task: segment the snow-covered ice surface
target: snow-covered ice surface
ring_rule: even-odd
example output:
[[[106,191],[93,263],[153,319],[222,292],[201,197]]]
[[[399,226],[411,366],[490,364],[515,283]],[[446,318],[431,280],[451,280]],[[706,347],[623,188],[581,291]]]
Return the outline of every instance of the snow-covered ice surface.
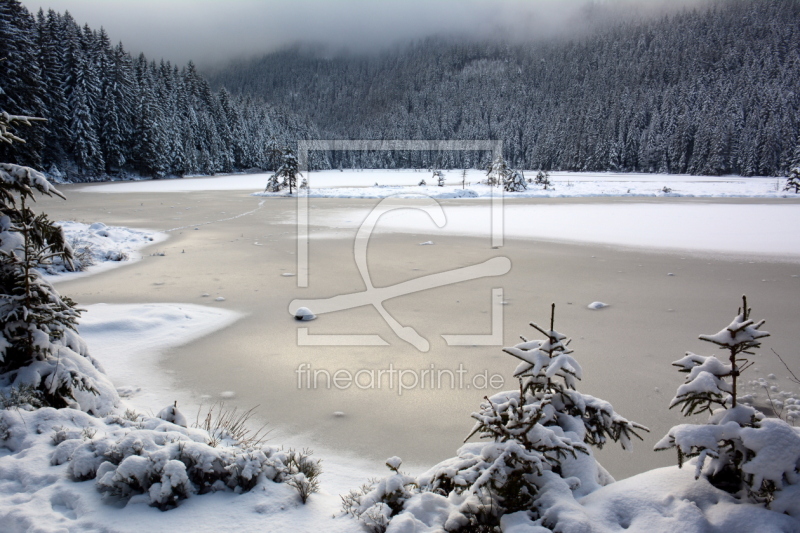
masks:
[[[522,205],[506,202],[503,208],[504,225],[503,234],[505,238],[596,243],[628,247],[746,255],[759,255],[800,259],[800,234],[794,230],[800,223],[800,204],[723,203],[594,203],[543,205]],[[463,235],[489,238],[491,234],[491,205],[442,205],[447,221],[443,228],[437,228],[426,213],[417,209],[406,209],[389,212],[381,217],[376,231],[411,233],[433,236],[448,235]],[[345,210],[325,210],[321,215],[314,211],[309,220],[311,225],[355,229],[365,219],[369,211],[361,207]],[[326,233],[326,238],[336,234]]]
[[[94,274],[124,265],[129,262],[141,259],[141,249],[149,245],[164,241],[167,237],[166,233],[131,228],[107,226],[101,222],[88,224],[72,221],[61,221],[56,224],[61,226],[65,234],[67,243],[71,245],[76,255],[76,263],[82,264],[83,270],[75,272],[68,271],[62,262],[56,262],[47,269],[46,276],[50,282],[59,282]]]
[[[594,173],[552,172],[550,176],[553,188],[546,191],[530,183],[527,191],[519,193],[506,193],[505,197],[634,197],[638,196],[661,197],[729,197],[776,198],[788,195],[782,190],[785,179],[770,177],[747,177],[731,176],[715,177],[661,174]],[[499,191],[478,183],[486,179],[485,173],[478,170],[468,170],[464,189],[460,170],[445,171],[445,187],[436,187],[429,172],[409,170],[327,170],[309,172],[310,197],[367,198],[379,198],[400,194],[412,195],[422,193],[438,198],[456,198],[489,197]],[[176,192],[221,190],[263,191],[270,174],[243,174],[230,176],[118,182],[88,185],[77,190],[96,193],[119,193]],[[418,184],[423,177],[432,184],[421,188]],[[536,172],[528,171],[526,177],[534,177]],[[663,193],[664,187],[671,189],[670,193]],[[272,192],[264,196],[275,196]]]
[[[131,406],[143,411],[155,413],[174,400],[181,400],[178,405],[186,405],[186,397],[170,398],[177,393],[170,376],[157,371],[159,359],[167,349],[188,343],[228,326],[237,320],[240,315],[234,311],[213,307],[177,303],[173,304],[96,304],[83,307],[87,310],[80,319],[79,332],[89,345],[91,354],[103,364],[108,375]]]
[[[0,446],[0,531],[222,531],[234,528],[239,531],[363,531],[355,521],[341,516],[339,495],[376,475],[355,462],[318,452],[315,456],[323,458],[322,493],[313,495],[304,507],[293,488],[262,480],[253,491],[238,496],[228,491],[190,497],[168,513],[149,506],[144,498],[135,497],[127,503],[102,499],[93,481],[75,482],[67,477],[67,464],[51,466],[53,426],[80,424],[81,417],[45,410],[35,413],[15,413],[12,409],[3,416],[26,418],[25,435],[16,452]],[[527,214],[509,202],[506,206],[506,237],[602,241],[609,230],[622,232],[626,238],[613,244],[660,247],[669,242],[695,242],[698,250],[724,243],[723,251],[784,255],[800,248],[800,244],[787,233],[773,238],[768,233],[797,224],[799,211],[795,205],[710,205],[680,204],[658,213],[659,204],[535,206]],[[799,532],[800,521],[753,505],[740,505],[704,481],[694,481],[692,468],[672,467],[647,472],[597,490],[580,500],[580,506],[563,509],[562,518],[581,531],[761,531]],[[94,357],[100,360],[128,406],[155,413],[176,400],[191,414],[192,397],[174,387],[170,375],[159,372],[158,359],[168,348],[189,342],[234,322],[239,315],[224,309],[181,304],[120,305],[92,304],[79,327]],[[674,191],[671,195],[773,198],[780,197],[774,178],[706,178],[652,175],[601,175],[603,183],[597,183],[597,175],[552,173],[557,189],[547,195],[562,196],[565,188],[574,196],[665,196],[659,192],[665,185]],[[426,173],[409,171],[335,172],[311,173],[312,188],[322,187],[317,178],[331,174],[335,187],[320,195],[371,198],[391,194],[391,187],[372,187],[373,182],[395,183],[407,194]],[[266,175],[239,176],[92,185],[84,189],[93,192],[160,192],[198,190],[262,190]],[[476,204],[445,209],[453,231],[458,235],[488,234],[488,227],[473,219],[480,209],[488,221],[488,210]],[[418,507],[419,516],[393,522],[391,532],[432,531],[430,518],[437,510]],[[422,213],[416,223],[384,216],[378,227],[391,231],[419,231],[435,234],[430,220]],[[665,228],[640,227],[654,217],[664,226],[678,226],[692,234],[661,235]],[[323,222],[357,226],[363,214],[351,212]],[[527,523],[512,516],[503,525],[517,533],[534,531]],[[539,234],[533,230],[540,220],[525,218],[546,208],[566,210],[541,212],[548,224]],[[427,187],[424,192],[457,198],[460,192],[447,193],[446,188]],[[757,227],[751,233],[738,234],[742,219]],[[460,172],[447,172],[448,184],[460,183]],[[604,219],[615,220],[616,226],[594,229]],[[697,238],[698,228],[711,223],[712,230]],[[483,179],[483,173],[473,171],[466,181]],[[476,196],[486,196],[480,186],[472,185]],[[727,248],[734,239],[746,243],[732,249]],[[96,430],[103,433],[103,420],[95,419]],[[710,211],[704,220],[695,207]],[[396,181],[382,181],[383,175]]]

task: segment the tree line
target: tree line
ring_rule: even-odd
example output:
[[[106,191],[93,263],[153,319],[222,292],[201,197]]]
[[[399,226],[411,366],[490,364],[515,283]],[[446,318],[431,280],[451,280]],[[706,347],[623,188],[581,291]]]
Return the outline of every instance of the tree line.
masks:
[[[600,25],[588,36],[542,42],[469,41],[462,38],[433,37],[371,55],[334,54],[309,46],[294,46],[257,59],[232,64],[208,76],[213,87],[223,87],[239,95],[258,95],[312,120],[326,138],[363,139],[503,139],[506,159],[513,167],[551,170],[662,172],[700,174],[785,175],[793,164],[800,164],[800,0],[723,0],[706,6],[654,18]],[[491,162],[489,153],[335,152],[326,159],[335,167],[484,167]]]
[[[83,181],[135,174],[159,177],[168,175],[211,174],[254,168],[273,168],[280,157],[280,149],[298,138],[312,138],[318,135],[310,122],[253,96],[233,97],[225,90],[213,91],[192,62],[181,68],[164,61],[150,61],[143,55],[134,58],[121,44],[112,45],[106,31],[79,26],[68,12],[40,11],[34,16],[16,0],[0,0],[0,109],[11,114],[44,117],[48,121],[25,131],[26,145],[0,143],[0,159],[45,170],[53,177]]]

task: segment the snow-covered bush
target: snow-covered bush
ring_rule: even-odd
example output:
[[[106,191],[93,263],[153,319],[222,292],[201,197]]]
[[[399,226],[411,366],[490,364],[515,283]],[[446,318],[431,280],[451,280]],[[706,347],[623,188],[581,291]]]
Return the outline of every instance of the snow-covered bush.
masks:
[[[478,411],[471,416],[477,421],[467,438],[477,435],[491,443],[470,443],[463,446],[455,457],[444,461],[415,479],[404,475],[395,469],[395,474],[345,497],[345,510],[376,531],[391,525],[396,520],[412,520],[405,515],[424,498],[426,508],[437,507],[437,525],[447,531],[497,531],[505,515],[522,512],[529,522],[546,517],[547,507],[540,500],[540,495],[557,493],[572,498],[588,494],[614,480],[594,459],[590,446],[601,448],[610,440],[619,441],[625,449],[630,448],[630,438],[646,428],[617,414],[609,403],[573,390],[583,371],[568,349],[570,341],[554,329],[554,304],[549,329],[530,324],[546,338],[539,340],[527,340],[504,351],[522,361],[513,375],[519,379],[519,390],[507,391],[485,398]]]
[[[65,198],[49,182],[43,174],[30,168],[0,162],[0,390],[13,388],[19,390],[30,388],[37,390],[43,402],[54,407],[75,407],[98,414],[108,413],[118,402],[116,391],[104,375],[98,363],[90,357],[85,344],[74,329],[80,312],[69,298],[61,296],[42,276],[40,269],[49,265],[55,257],[68,264],[72,263],[72,251],[65,239],[63,231],[43,213],[35,214],[28,205],[35,200],[35,194]],[[0,113],[0,136],[5,142],[21,141],[7,129],[12,123],[28,123],[30,119]]]
[[[293,487],[298,493],[303,504],[306,503],[311,494],[319,491],[319,477],[322,472],[320,465],[320,460],[311,459],[312,451],[305,449],[299,452],[291,448],[283,460],[284,468],[281,472],[283,479],[288,485]]]
[[[688,375],[671,402],[670,407],[680,406],[686,416],[706,411],[711,415],[706,425],[684,424],[673,427],[655,446],[656,450],[677,449],[679,467],[688,458],[695,458],[695,479],[704,476],[715,486],[739,497],[769,504],[775,500],[780,506],[789,493],[781,494],[781,489],[800,482],[800,430],[779,419],[768,419],[752,407],[739,402],[737,396],[738,376],[752,364],[741,354],[751,354],[769,333],[760,329],[764,322],[752,320],[745,296],[743,304],[731,324],[714,335],[701,335],[700,339],[717,345],[729,351],[726,363],[713,356],[702,356],[691,353],[672,364]]]
[[[432,176],[433,179],[437,181],[437,186],[442,187],[444,187],[445,183],[445,178],[444,173],[440,170],[434,170]]]
[[[304,502],[310,494],[318,490],[319,462],[310,458],[310,452],[285,451],[271,446],[244,447],[233,444],[209,446],[210,435],[202,429],[184,427],[156,417],[110,415],[103,421],[69,409],[42,411],[39,423],[43,432],[47,424],[42,420],[51,420],[52,442],[56,447],[50,458],[53,465],[68,464],[67,473],[77,481],[94,479],[99,491],[110,496],[125,499],[137,494],[146,494],[150,504],[163,510],[171,509],[190,495],[219,491],[245,492],[254,488],[260,480],[286,483],[298,490]],[[19,448],[27,430],[12,418],[7,432],[19,443],[0,442],[13,450]],[[160,416],[182,418],[173,405],[161,411]],[[0,422],[5,423],[5,417],[0,417]]]
[[[173,405],[166,407],[159,412],[156,416],[158,418],[182,427],[187,427],[187,422],[185,416],[178,410],[177,405],[177,401],[175,401]]]
[[[406,503],[413,495],[418,487],[417,480],[413,477],[399,471],[402,462],[401,458],[395,456],[386,460],[386,465],[394,474],[380,480],[374,480],[357,490],[352,490],[346,495],[342,496],[343,508],[346,513],[358,519],[373,533],[383,533],[393,517],[401,511]]]
[[[527,184],[522,173],[516,170],[511,170],[507,175],[503,183],[504,191],[509,192],[521,192],[527,190]]]

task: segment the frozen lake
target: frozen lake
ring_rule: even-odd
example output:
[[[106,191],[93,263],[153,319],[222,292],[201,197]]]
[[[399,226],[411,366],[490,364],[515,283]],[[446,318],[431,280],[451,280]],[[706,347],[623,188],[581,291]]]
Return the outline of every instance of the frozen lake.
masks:
[[[220,189],[215,180],[256,180],[255,176],[61,187],[68,202],[43,201],[52,218],[169,231],[169,239],[145,249],[142,261],[94,276],[62,282],[58,289],[83,305],[173,303],[196,304],[234,311],[242,316],[226,327],[165,352],[159,360],[109,372],[117,384],[134,391],[128,401],[155,410],[177,398],[195,405],[220,399],[247,408],[259,404],[259,416],[276,429],[272,442],[314,447],[322,457],[329,453],[381,462],[394,454],[419,467],[451,456],[472,427],[469,415],[492,389],[481,389],[480,374],[501,375],[506,389],[517,387],[511,375],[517,363],[497,346],[448,346],[442,335],[491,333],[492,289],[503,288],[502,344],[536,333],[527,322],[547,322],[550,302],[557,303],[556,328],[574,338],[572,346],[586,373],[579,390],[610,401],[621,414],[652,428],[631,455],[613,447],[600,453],[600,460],[618,479],[656,466],[674,464],[674,455],[650,452],[655,441],[683,417],[666,407],[682,377],[669,365],[686,351],[713,353],[696,335],[716,332],[729,323],[744,292],[771,334],[745,381],[775,373],[778,388],[788,388],[782,367],[768,348],[773,348],[798,368],[796,317],[800,315],[800,246],[787,227],[798,227],[800,202],[780,199],[682,198],[535,198],[507,201],[505,245],[493,250],[482,221],[490,208],[487,200],[441,200],[454,229],[440,231],[428,220],[398,211],[381,219],[366,256],[373,285],[383,287],[505,256],[512,263],[508,273],[399,296],[385,302],[386,311],[403,326],[412,327],[431,344],[427,353],[398,338],[374,307],[361,307],[324,314],[314,322],[295,322],[286,309],[297,298],[325,298],[365,290],[354,259],[353,240],[359,224],[378,199],[310,198],[309,287],[298,288],[294,199],[252,197],[253,184]],[[464,372],[465,382],[411,387],[367,387],[369,374],[387,370],[405,370],[407,385],[424,370]],[[298,346],[298,328],[307,328],[308,335],[371,334],[381,336],[386,346]],[[297,371],[303,363],[312,371],[362,373],[361,385],[308,387]],[[596,312],[586,307],[598,299],[611,305]],[[635,178],[652,189],[656,177]],[[99,358],[114,358],[113,348]],[[116,187],[127,194],[106,194]],[[204,190],[191,182],[208,182]]]

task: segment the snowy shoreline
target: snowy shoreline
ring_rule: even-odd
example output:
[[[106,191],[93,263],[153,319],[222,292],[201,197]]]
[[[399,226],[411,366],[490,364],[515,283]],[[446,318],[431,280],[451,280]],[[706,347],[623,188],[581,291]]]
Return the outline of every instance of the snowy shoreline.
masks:
[[[551,172],[550,177],[553,187],[547,190],[529,183],[527,191],[503,194],[507,198],[625,197],[772,198],[791,198],[795,196],[782,190],[786,178],[726,176],[719,177],[665,174],[644,174],[573,172]],[[429,172],[406,169],[400,170],[340,170],[310,171],[307,177],[310,187],[309,198],[381,198],[392,195],[412,195],[424,194],[436,198],[488,198],[502,191],[480,183],[487,179],[484,171],[469,169],[462,188],[462,170],[444,171],[445,187],[435,186]],[[165,180],[149,180],[72,185],[82,192],[101,193],[135,193],[213,191],[253,191],[256,196],[285,196],[287,193],[263,193],[270,173],[257,174],[241,174],[213,177],[196,177]],[[526,171],[526,176],[535,177],[535,171]],[[430,183],[424,187],[418,184],[423,180]],[[671,191],[665,194],[664,187]]]

